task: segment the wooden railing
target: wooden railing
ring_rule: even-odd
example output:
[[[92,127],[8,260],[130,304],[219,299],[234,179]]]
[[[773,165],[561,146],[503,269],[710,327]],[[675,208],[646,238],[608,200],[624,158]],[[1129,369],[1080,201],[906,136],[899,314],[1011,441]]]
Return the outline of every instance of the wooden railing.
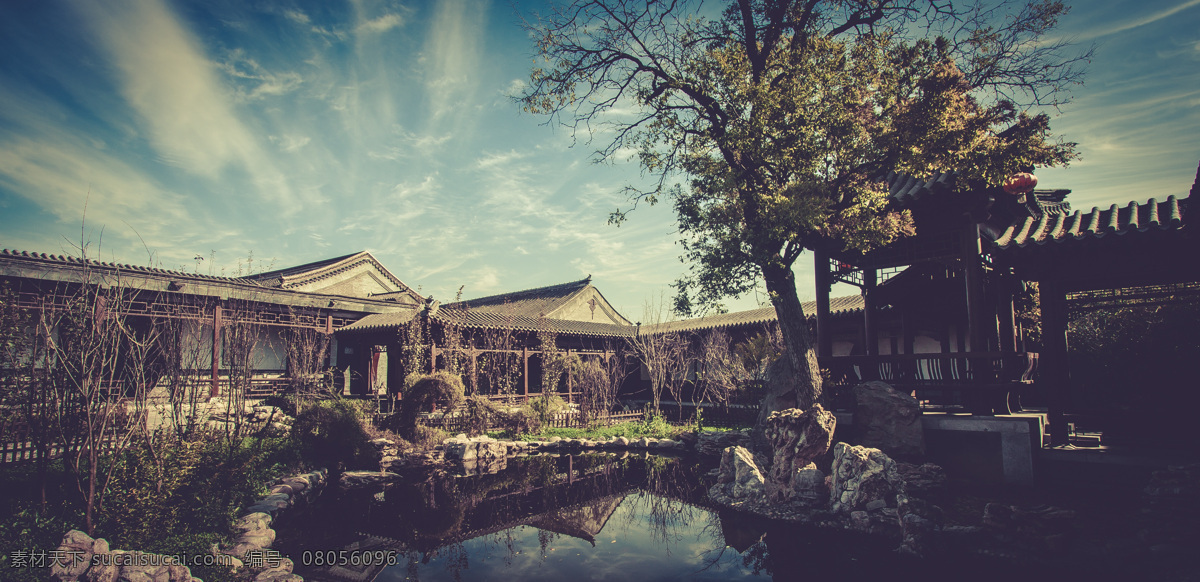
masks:
[[[862,382],[877,380],[885,382],[902,391],[915,391],[919,399],[931,405],[961,405],[969,408],[1007,412],[1012,404],[1009,394],[1032,385],[1038,362],[1038,354],[1031,352],[963,352],[955,353],[904,354],[871,356],[840,356],[820,359],[821,367],[830,371],[830,388],[835,392],[843,392]]]

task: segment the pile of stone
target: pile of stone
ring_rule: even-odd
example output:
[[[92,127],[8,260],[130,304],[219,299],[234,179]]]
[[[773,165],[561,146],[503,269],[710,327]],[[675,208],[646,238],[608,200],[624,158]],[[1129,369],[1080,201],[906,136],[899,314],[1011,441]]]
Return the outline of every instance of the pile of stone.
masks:
[[[82,531],[72,529],[64,537],[55,554],[55,559],[51,565],[51,579],[61,582],[85,581],[90,582],[128,580],[150,580],[158,582],[202,582],[192,576],[188,566],[179,562],[179,557],[154,554],[143,552],[110,549],[108,542],[103,538],[92,538]],[[213,564],[224,564],[234,567],[237,561],[227,556],[213,557]]]
[[[304,582],[301,577],[292,573],[293,562],[269,550],[277,535],[271,527],[275,516],[298,502],[312,500],[327,484],[327,471],[321,470],[304,474],[279,479],[271,488],[268,495],[245,508],[245,514],[233,524],[233,537],[230,544],[216,549],[217,553],[234,558],[234,570],[242,570],[244,578],[258,582]]]
[[[387,467],[401,460],[399,448],[393,440],[381,437],[370,441],[380,459],[380,463],[381,467]]]
[[[303,582],[303,578],[292,573],[293,562],[268,549],[275,541],[276,532],[271,527],[275,515],[301,500],[311,500],[326,484],[326,471],[319,471],[278,479],[268,494],[245,509],[245,514],[232,525],[232,541],[224,547],[213,546],[211,555],[186,557],[188,561],[204,560],[205,564],[226,566],[232,571],[239,572],[240,578],[257,582]],[[51,564],[51,578],[59,582],[108,582],[112,581],[203,582],[192,576],[190,568],[176,556],[167,556],[137,551],[113,550],[104,538],[92,538],[79,530],[71,530],[66,534],[55,555],[57,559]]]
[[[931,463],[901,463],[878,447],[831,442],[837,419],[818,404],[806,410],[790,409],[770,413],[761,432],[767,454],[757,454],[741,444],[724,448],[716,484],[709,489],[709,499],[720,505],[765,516],[895,537],[900,541],[899,551],[920,556],[968,542],[973,550],[986,552],[985,548],[1010,547],[1054,550],[1062,547],[1073,532],[1074,512],[1052,507],[1022,508],[989,503],[981,526],[945,526],[941,509],[928,500],[946,484],[943,468]],[[882,446],[904,458],[919,459],[924,451],[916,400],[882,383],[872,383],[855,391],[860,405],[854,421],[862,440]],[[1163,482],[1175,483],[1187,480],[1177,475],[1163,476]],[[817,465],[830,468],[827,477]],[[1156,490],[1179,490],[1167,485]],[[1199,465],[1192,479],[1200,475]]]
[[[209,426],[220,429],[226,425],[239,422],[256,432],[262,430],[265,434],[275,436],[286,435],[291,429],[294,419],[277,407],[247,401],[240,410],[231,408],[228,402],[220,397],[213,397],[208,402],[200,404],[197,413],[198,419]]]

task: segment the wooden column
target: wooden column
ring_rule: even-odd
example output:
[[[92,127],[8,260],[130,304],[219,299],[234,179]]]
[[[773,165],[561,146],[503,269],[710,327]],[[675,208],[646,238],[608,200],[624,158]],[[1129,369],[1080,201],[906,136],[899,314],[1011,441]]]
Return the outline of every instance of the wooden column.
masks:
[[[968,352],[981,352],[987,350],[984,331],[986,326],[984,310],[983,266],[981,262],[979,233],[977,225],[973,223],[964,230],[962,245],[962,255],[964,279],[966,291]]]
[[[816,317],[818,357],[823,358],[832,357],[832,336],[830,326],[830,293],[832,282],[832,276],[830,272],[830,258],[827,252],[820,250],[815,250],[814,255],[816,297]]]
[[[222,325],[222,308],[219,302],[214,306],[211,358],[211,380],[210,397],[216,397],[220,394],[219,383],[220,337],[220,332]]]
[[[1014,294],[1014,286],[1020,283],[1009,276],[1004,276],[1001,281],[998,291],[997,305],[999,328],[1000,351],[1009,352],[1018,352],[1018,336],[1015,317],[1013,300]]]
[[[437,365],[436,363],[438,355],[438,349],[435,342],[431,338],[430,349],[430,368],[429,373],[435,373],[437,370]]]
[[[1041,370],[1039,382],[1045,382],[1044,390],[1047,396],[1051,442],[1053,446],[1070,444],[1065,416],[1065,410],[1069,395],[1069,372],[1067,356],[1067,319],[1065,294],[1061,283],[1052,280],[1039,282],[1042,324],[1042,352],[1039,357],[1039,365]]]
[[[529,366],[528,362],[529,356],[527,347],[523,345],[522,349],[523,371],[523,382],[524,402],[528,404],[529,396]]]
[[[871,356],[878,355],[879,351],[878,342],[878,318],[876,301],[877,271],[873,268],[864,268],[862,294],[864,301],[864,334],[865,354]]]
[[[902,348],[903,354],[910,355],[914,353],[915,345],[915,341],[913,325],[913,318],[905,309],[901,314]]]
[[[566,379],[568,391],[568,398],[567,400],[568,404],[572,403],[573,393],[573,387],[572,376],[568,368],[566,375]],[[568,349],[567,352],[567,361],[569,362],[572,355],[572,350]]]
[[[478,394],[477,377],[477,350],[473,347],[468,352],[469,356],[470,384],[471,394]]]

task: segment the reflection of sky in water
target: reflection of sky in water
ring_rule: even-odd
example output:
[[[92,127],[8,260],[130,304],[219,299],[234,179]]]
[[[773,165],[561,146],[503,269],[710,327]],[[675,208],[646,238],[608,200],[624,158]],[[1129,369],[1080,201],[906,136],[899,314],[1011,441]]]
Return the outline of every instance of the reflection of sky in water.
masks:
[[[726,546],[715,514],[680,502],[647,494],[633,493],[625,497],[595,538],[595,546],[584,539],[548,532],[524,525],[463,542],[460,548],[443,548],[426,563],[416,565],[418,580],[552,580],[556,581],[703,580],[724,580],[755,577],[750,569],[742,565],[742,555]],[[409,567],[402,562],[383,571],[376,581],[412,580]],[[543,554],[542,540],[547,540]]]

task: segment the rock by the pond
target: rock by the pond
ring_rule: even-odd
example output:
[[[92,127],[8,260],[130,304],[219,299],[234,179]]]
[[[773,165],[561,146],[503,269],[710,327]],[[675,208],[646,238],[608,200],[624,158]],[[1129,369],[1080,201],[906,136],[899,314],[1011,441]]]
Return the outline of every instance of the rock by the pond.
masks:
[[[811,463],[808,466],[798,469],[792,479],[790,500],[811,507],[823,506],[828,502],[829,492],[826,482],[826,475],[817,468],[815,464]]]
[[[751,441],[749,431],[710,431],[697,433],[695,448],[698,454],[709,456],[720,456],[726,448],[733,446],[739,446],[747,448],[751,448]]]
[[[112,550],[103,538],[94,539],[79,530],[71,530],[64,537],[62,544],[58,547],[50,568],[51,578],[61,582],[84,580],[91,582],[115,582],[119,581],[140,582],[190,582],[194,580],[188,567],[179,563],[175,557],[135,551]]]
[[[722,455],[717,484],[713,486],[726,496],[734,500],[744,500],[757,501],[765,495],[764,479],[752,453],[744,447],[728,447]]]
[[[942,528],[942,512],[940,508],[921,499],[905,494],[899,494],[897,498],[897,516],[902,534],[902,539],[899,551],[917,556],[927,556],[932,549],[936,539]]]
[[[772,413],[767,419],[763,434],[770,446],[773,461],[766,477],[766,494],[772,502],[790,502],[796,493],[795,480],[800,471],[808,469],[815,459],[827,452],[831,444],[836,421],[834,415],[819,404],[815,404],[806,411],[793,408]]]
[[[343,487],[358,487],[367,486],[390,481],[395,479],[400,476],[396,473],[376,471],[346,471],[341,474],[340,481]]]
[[[903,393],[881,381],[872,381],[857,385],[853,390],[855,400],[854,423],[859,442],[862,446],[880,449],[890,456],[902,458],[917,458],[925,455],[925,444],[919,402],[909,394]]]
[[[102,538],[97,540],[78,530],[70,530],[65,535],[58,549],[61,559],[57,559],[51,563],[51,576],[62,581],[75,580],[87,570],[93,555],[97,553],[108,553],[108,544]],[[99,542],[104,542],[101,548]]]
[[[897,471],[895,462],[880,450],[866,447],[848,445],[840,441],[834,447],[834,460],[831,472],[830,498],[832,511],[844,513],[864,509],[868,503],[878,499],[883,500],[887,507],[895,507],[896,494],[901,491],[902,481]]]
[[[897,471],[904,483],[905,490],[908,494],[922,497],[926,497],[938,492],[945,487],[947,479],[944,469],[940,466],[933,463],[916,464],[896,462]]]

